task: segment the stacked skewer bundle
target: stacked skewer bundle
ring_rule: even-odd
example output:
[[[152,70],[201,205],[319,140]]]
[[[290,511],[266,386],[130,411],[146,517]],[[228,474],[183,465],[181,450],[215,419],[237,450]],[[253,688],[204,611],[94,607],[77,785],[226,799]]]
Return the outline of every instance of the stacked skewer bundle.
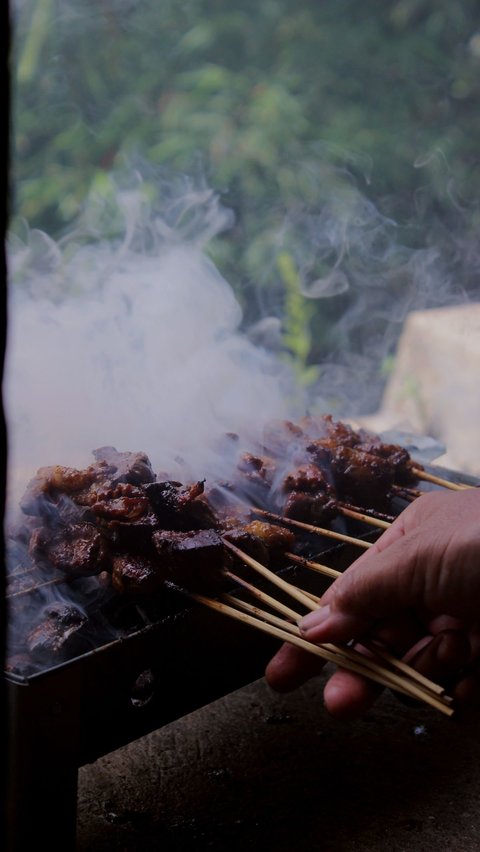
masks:
[[[335,510],[337,514],[371,526],[382,532],[389,528],[394,519],[379,510],[361,509],[347,501],[358,499],[365,487],[370,498],[372,478],[365,478],[365,472],[373,473],[374,489],[381,482],[381,490],[374,494],[374,503],[384,509],[386,495],[395,493],[409,501],[421,494],[410,487],[413,483],[423,480],[436,486],[458,491],[470,487],[429,473],[412,461],[406,450],[394,445],[387,445],[367,433],[359,433],[327,416],[321,420],[326,432],[311,439],[312,420],[306,420],[306,435],[302,428],[290,423],[281,424],[281,433],[292,432],[299,447],[314,459],[323,475],[327,468],[329,475],[325,481],[312,466],[311,460],[285,478],[285,484],[308,482],[303,497],[297,500],[303,509],[318,519],[318,494],[324,499],[323,516],[328,520],[334,488],[344,499],[335,499]],[[323,659],[432,706],[448,716],[453,715],[452,700],[441,686],[434,683],[376,644],[362,642],[371,655],[367,656],[352,648],[314,644],[304,639],[297,625],[303,615],[230,572],[229,576],[267,609],[228,594],[216,600],[198,594],[192,596],[202,604],[298,647]],[[280,514],[256,507],[251,512],[271,522],[366,549],[372,546],[371,542],[332,529],[300,520],[295,509],[296,494],[285,501],[286,514]],[[282,579],[276,573],[224,539],[226,545],[238,559],[289,595],[308,611],[315,611],[321,604],[321,599]],[[334,579],[341,574],[335,569],[288,551],[284,555],[292,562]],[[249,456],[250,467],[267,479],[275,465],[272,459]],[[280,451],[286,452],[286,446],[280,439]],[[308,505],[308,497],[313,494],[312,507]]]
[[[302,637],[298,624],[304,613],[293,609],[231,571],[227,571],[228,576],[264,607],[251,603],[226,592],[215,598],[192,592],[185,592],[188,596],[203,605],[281,640],[294,645],[328,662],[361,675],[383,686],[425,703],[449,716],[453,715],[452,701],[443,687],[426,678],[404,662],[396,658],[384,649],[372,643],[361,643],[368,649],[370,656],[365,655],[351,647],[312,643]],[[274,572],[225,540],[225,545],[235,554],[238,559],[287,594],[308,611],[315,611],[321,604],[320,598],[283,579]],[[339,572],[327,566],[289,554],[302,565],[329,576],[339,576]]]

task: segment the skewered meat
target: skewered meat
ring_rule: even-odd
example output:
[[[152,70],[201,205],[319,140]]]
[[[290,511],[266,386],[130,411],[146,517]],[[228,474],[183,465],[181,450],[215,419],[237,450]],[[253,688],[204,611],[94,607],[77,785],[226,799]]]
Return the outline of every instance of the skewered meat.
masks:
[[[297,491],[291,491],[286,498],[283,508],[283,515],[288,518],[322,526],[327,525],[336,515],[338,511],[337,502],[327,494],[320,492],[316,493],[312,493]]]
[[[145,491],[151,506],[157,517],[159,525],[172,530],[183,531],[216,526],[216,520],[212,510],[204,496],[204,481],[199,481],[185,487],[179,482],[172,480],[162,482],[155,482],[145,486]]]
[[[264,541],[252,532],[243,527],[239,526],[227,530],[224,537],[241,550],[262,564],[268,566],[270,563],[270,554],[267,546]]]
[[[421,464],[413,462],[409,453],[406,449],[398,445],[383,443],[379,437],[368,433],[361,433],[362,441],[360,448],[364,451],[372,455],[378,456],[390,464],[392,468],[395,482],[401,485],[407,485],[415,482],[417,478],[412,469],[422,470],[423,468]]]
[[[318,417],[308,416],[301,419],[300,422],[302,429],[307,438],[322,442],[329,448],[341,446],[354,447],[360,443],[360,435],[353,428],[341,421],[334,421],[332,415],[327,414]]]
[[[308,448],[320,465],[328,466],[331,472],[339,499],[348,501],[360,505],[365,505],[381,509],[388,505],[389,497],[394,481],[394,473],[392,467],[382,458],[363,451],[345,446],[339,447],[332,452],[314,441]]]
[[[283,489],[287,494],[281,513],[286,517],[312,524],[325,525],[334,518],[338,510],[333,486],[326,473],[313,463],[308,463],[289,473],[285,478],[283,484]]]
[[[149,500],[144,491],[140,488],[127,483],[118,483],[113,487],[109,487],[98,490],[95,494],[95,502],[92,503],[91,510],[96,516],[109,520],[113,520],[134,521],[146,514],[150,506]]]
[[[325,527],[336,515],[339,501],[367,511],[388,512],[393,484],[411,484],[415,466],[405,448],[392,444],[383,444],[379,437],[326,416],[304,418],[297,423],[281,420],[265,430],[263,445],[255,444],[248,453],[236,434],[225,435],[222,453],[229,463],[225,481],[203,482],[183,483],[169,478],[169,472],[155,475],[145,453],[118,452],[114,447],[105,446],[93,451],[95,462],[84,470],[60,466],[41,467],[28,485],[21,502],[23,521],[7,545],[19,577],[12,571],[15,611],[40,604],[53,572],[55,591],[57,579],[77,582],[70,589],[73,600],[79,589],[85,604],[88,583],[101,600],[127,611],[138,597],[145,607],[147,598],[160,596],[167,580],[187,588],[216,592],[229,587],[225,572],[235,559],[224,543],[229,541],[264,565],[280,567],[287,553],[296,549],[296,534],[280,525],[250,520],[252,503],[274,513],[280,510],[285,517]],[[54,604],[30,633],[27,643],[35,659],[60,658],[81,646],[83,611]],[[27,641],[23,633],[14,653],[24,654]]]
[[[88,620],[86,615],[78,608],[70,604],[57,602],[45,607],[40,621],[29,633],[27,639],[27,648],[36,659],[46,659],[50,661],[52,657],[63,659],[69,656],[72,652],[77,653],[85,648],[85,642],[81,632]]]
[[[258,561],[266,565],[274,565],[283,559],[285,551],[291,550],[295,543],[295,534],[290,530],[275,524],[254,520],[247,524],[243,523],[226,530],[225,538]]]
[[[130,596],[157,594],[162,588],[167,575],[163,565],[157,559],[156,562],[143,556],[128,554],[121,554],[114,557],[112,564],[112,585],[117,593]]]
[[[160,565],[166,576],[180,586],[184,586],[191,589],[216,589],[222,585],[221,578],[226,556],[222,540],[216,531],[212,529],[207,530],[180,532],[181,531],[162,530],[154,533],[153,539],[160,561]]]
[[[64,525],[55,530],[48,527],[41,527],[33,532],[30,541],[30,553],[34,561],[41,564],[47,563],[72,578],[87,576],[99,573],[107,567],[109,562],[109,556],[108,543],[102,533],[95,525],[88,523]]]
[[[91,487],[101,482],[100,490],[113,488],[120,483],[128,483],[132,486],[154,481],[154,476],[149,459],[144,453],[119,452],[113,447],[103,447],[93,451],[96,462],[82,470],[59,465],[40,468],[29,483],[21,500],[20,507],[25,514],[42,515],[59,502],[58,498],[68,496],[79,505],[90,506],[97,500],[97,491]]]
[[[128,521],[119,519],[114,519],[107,522],[102,522],[101,527],[111,544],[111,549],[117,553],[132,552],[149,558],[154,552],[152,541],[152,533],[159,528],[159,524],[157,516],[151,511],[148,512],[137,519]]]
[[[332,483],[328,480],[326,472],[321,470],[317,465],[310,463],[300,467],[286,475],[283,484],[283,488],[284,492],[295,491],[314,493],[319,491],[332,496],[334,495],[334,489]]]
[[[264,544],[268,551],[272,560],[281,555],[287,550],[291,550],[295,543],[295,534],[290,530],[275,524],[271,524],[266,522],[255,520],[246,525],[245,530],[258,538]]]
[[[34,515],[41,514],[41,508],[44,498],[53,494],[58,490],[69,495],[89,487],[95,480],[96,476],[94,469],[90,467],[83,471],[57,465],[59,466],[40,467],[36,474],[29,482],[20,502],[20,508],[26,515]]]
[[[267,490],[271,487],[276,470],[276,464],[273,459],[267,456],[259,456],[247,452],[242,455],[237,466],[238,471],[242,474],[243,480],[247,483]]]
[[[113,484],[120,483],[129,483],[134,485],[138,485],[153,482],[155,478],[149,458],[145,453],[139,452],[118,452],[114,447],[106,446],[94,450],[93,454],[97,462],[103,463],[107,465],[109,472],[109,478]]]

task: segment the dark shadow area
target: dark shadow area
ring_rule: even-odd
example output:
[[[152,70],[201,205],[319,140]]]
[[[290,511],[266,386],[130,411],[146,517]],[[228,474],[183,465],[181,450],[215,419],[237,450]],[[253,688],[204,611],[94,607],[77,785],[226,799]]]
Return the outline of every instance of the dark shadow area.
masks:
[[[9,205],[9,144],[10,122],[10,75],[9,71],[10,31],[9,4],[5,2],[2,6],[1,20],[2,74],[1,103],[4,114],[4,126],[6,130],[2,148],[1,184],[0,189],[1,198],[0,223],[2,238],[0,263],[1,267],[0,302],[0,375],[3,383],[3,377],[6,337],[7,274],[5,244]],[[5,657],[6,631],[5,570],[3,521],[5,505],[6,483],[6,463],[7,445],[3,395],[0,401],[0,512],[2,519],[0,530],[0,655],[2,662],[2,671]],[[1,807],[3,812],[5,797],[5,779],[4,774],[7,732],[6,713],[5,685],[3,674],[1,679],[0,720],[2,735],[1,746],[2,766],[0,794]],[[5,821],[2,814],[2,835]]]

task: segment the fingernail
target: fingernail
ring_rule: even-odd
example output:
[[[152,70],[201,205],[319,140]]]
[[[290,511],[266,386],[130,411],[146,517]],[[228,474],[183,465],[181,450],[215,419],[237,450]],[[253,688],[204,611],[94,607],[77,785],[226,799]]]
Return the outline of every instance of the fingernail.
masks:
[[[324,623],[330,615],[330,605],[325,605],[310,613],[303,618],[298,623],[299,629],[303,632],[307,631]]]

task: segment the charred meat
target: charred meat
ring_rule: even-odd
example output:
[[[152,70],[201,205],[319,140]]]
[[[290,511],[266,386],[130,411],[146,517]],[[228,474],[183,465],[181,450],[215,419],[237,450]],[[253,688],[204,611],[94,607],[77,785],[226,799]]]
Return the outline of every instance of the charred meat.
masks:
[[[107,466],[109,473],[109,478],[113,484],[120,483],[128,483],[134,485],[139,485],[148,483],[154,481],[155,477],[149,458],[145,453],[139,452],[118,452],[114,447],[106,446],[92,451],[96,461]]]
[[[71,524],[54,529],[45,526],[33,531],[30,540],[30,554],[34,562],[41,565],[49,564],[56,570],[61,571],[70,578],[74,578],[98,574],[109,565],[109,554],[108,543],[101,531],[94,524],[88,523]]]
[[[54,658],[61,660],[67,658],[72,652],[77,653],[85,649],[86,645],[82,632],[87,622],[87,618],[79,608],[70,604],[57,602],[45,607],[41,619],[28,635],[27,640],[28,651],[36,658],[41,659],[46,658],[50,660]]]
[[[113,557],[112,568],[112,585],[116,592],[122,595],[133,597],[145,595],[158,594],[162,588],[167,575],[163,565],[157,560],[150,559],[143,556],[130,554],[120,554]]]
[[[222,581],[222,572],[224,567],[226,555],[222,540],[215,530],[208,530],[182,532],[178,531],[162,530],[154,533],[153,540],[156,548],[161,569],[170,580],[182,587],[199,590],[205,589],[216,590],[224,585]]]
[[[338,514],[338,509],[337,502],[327,494],[322,492],[312,493],[301,491],[291,491],[286,498],[283,508],[283,515],[288,518],[325,527]]]

